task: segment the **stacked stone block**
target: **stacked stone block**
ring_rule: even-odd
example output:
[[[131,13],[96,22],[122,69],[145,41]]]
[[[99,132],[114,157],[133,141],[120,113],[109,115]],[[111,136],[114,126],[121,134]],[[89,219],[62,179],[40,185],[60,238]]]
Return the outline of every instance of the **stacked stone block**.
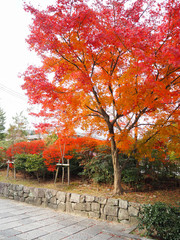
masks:
[[[120,222],[125,223],[137,223],[137,218],[139,215],[141,205],[136,203],[129,202],[124,200],[118,199],[99,197],[88,195],[82,195],[74,193],[68,193],[55,190],[51,189],[47,189],[27,187],[22,185],[18,185],[7,183],[0,183],[0,196],[35,205],[39,206],[48,207],[65,212],[76,214],[82,216],[94,218],[99,218],[104,220]]]

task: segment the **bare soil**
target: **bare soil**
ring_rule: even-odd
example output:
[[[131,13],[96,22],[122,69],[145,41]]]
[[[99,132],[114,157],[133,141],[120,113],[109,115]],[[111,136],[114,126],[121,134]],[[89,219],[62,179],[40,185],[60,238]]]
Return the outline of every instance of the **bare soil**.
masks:
[[[137,192],[125,185],[123,186],[126,190],[123,195],[113,195],[113,186],[109,184],[98,184],[91,182],[84,181],[80,178],[72,178],[69,187],[66,181],[63,185],[60,178],[55,185],[52,179],[44,181],[39,182],[31,177],[24,178],[23,174],[17,173],[16,175],[16,179],[14,179],[13,173],[11,170],[7,179],[6,174],[6,169],[0,169],[0,181],[5,182],[17,184],[21,184],[27,186],[43,188],[55,189],[61,191],[82,194],[87,194],[97,196],[101,196],[109,198],[120,198],[132,202],[147,204],[153,204],[156,202],[163,202],[174,206],[178,206],[180,202],[180,189],[175,187],[164,190],[154,190],[142,192]]]

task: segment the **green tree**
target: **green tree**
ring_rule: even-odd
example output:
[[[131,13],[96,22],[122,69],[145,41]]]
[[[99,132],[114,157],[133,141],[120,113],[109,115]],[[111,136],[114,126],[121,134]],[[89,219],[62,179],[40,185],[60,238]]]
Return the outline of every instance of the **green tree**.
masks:
[[[3,140],[5,137],[5,132],[4,134],[5,126],[5,119],[6,121],[5,113],[1,107],[0,110],[0,140]]]
[[[28,156],[27,154],[26,164],[25,162],[25,167],[26,171],[30,173],[34,173],[36,176],[39,183],[40,179],[39,181],[40,174],[41,175],[45,176],[44,175],[46,171],[46,167],[44,161],[44,160],[41,155],[35,154],[29,154]]]
[[[14,123],[10,124],[8,131],[7,129],[7,141],[8,139],[11,143],[12,144],[23,141],[27,140],[26,135],[27,137],[28,131],[27,133],[28,123],[27,119],[24,115],[23,117],[23,112],[20,112],[18,115],[17,112],[14,118],[13,116],[13,122]]]
[[[24,174],[24,178],[26,178],[26,169],[25,165],[27,160],[28,155],[26,154],[17,154],[15,157],[15,166],[16,170]]]

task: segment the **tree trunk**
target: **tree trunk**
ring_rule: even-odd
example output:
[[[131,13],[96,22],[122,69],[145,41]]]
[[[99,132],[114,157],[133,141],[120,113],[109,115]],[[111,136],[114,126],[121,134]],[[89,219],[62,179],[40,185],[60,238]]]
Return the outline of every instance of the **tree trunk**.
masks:
[[[122,187],[121,182],[122,168],[120,166],[118,159],[118,150],[116,146],[116,143],[114,139],[114,136],[112,136],[111,139],[111,152],[113,164],[114,174],[114,194],[122,194],[124,191]]]
[[[10,177],[9,176],[9,162],[7,165],[7,173],[6,178]]]
[[[54,182],[55,185],[57,180],[59,170],[59,166],[58,165],[56,172]]]
[[[37,171],[36,174],[36,175],[38,182],[39,184],[40,182],[39,175]]]

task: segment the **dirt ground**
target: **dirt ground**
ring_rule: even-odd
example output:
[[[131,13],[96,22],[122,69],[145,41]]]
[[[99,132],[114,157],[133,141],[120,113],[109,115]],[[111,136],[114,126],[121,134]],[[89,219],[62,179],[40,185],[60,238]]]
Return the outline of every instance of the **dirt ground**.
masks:
[[[109,198],[120,198],[132,202],[142,203],[146,204],[148,203],[152,204],[156,202],[163,202],[177,207],[180,203],[180,189],[175,187],[167,189],[161,190],[155,190],[140,192],[136,192],[124,185],[123,187],[126,189],[125,193],[122,195],[113,195],[113,186],[109,184],[98,184],[91,182],[84,181],[80,178],[72,178],[69,187],[66,181],[63,185],[60,178],[55,185],[52,179],[45,181],[41,181],[39,182],[35,179],[28,177],[25,179],[23,175],[18,173],[16,175],[16,179],[14,179],[13,171],[9,171],[9,176],[7,179],[7,173],[6,169],[0,169],[0,182],[8,182],[16,184],[22,184],[28,186],[43,188],[47,188],[54,189],[61,191],[77,193],[82,194],[87,194],[97,196],[101,196]]]

